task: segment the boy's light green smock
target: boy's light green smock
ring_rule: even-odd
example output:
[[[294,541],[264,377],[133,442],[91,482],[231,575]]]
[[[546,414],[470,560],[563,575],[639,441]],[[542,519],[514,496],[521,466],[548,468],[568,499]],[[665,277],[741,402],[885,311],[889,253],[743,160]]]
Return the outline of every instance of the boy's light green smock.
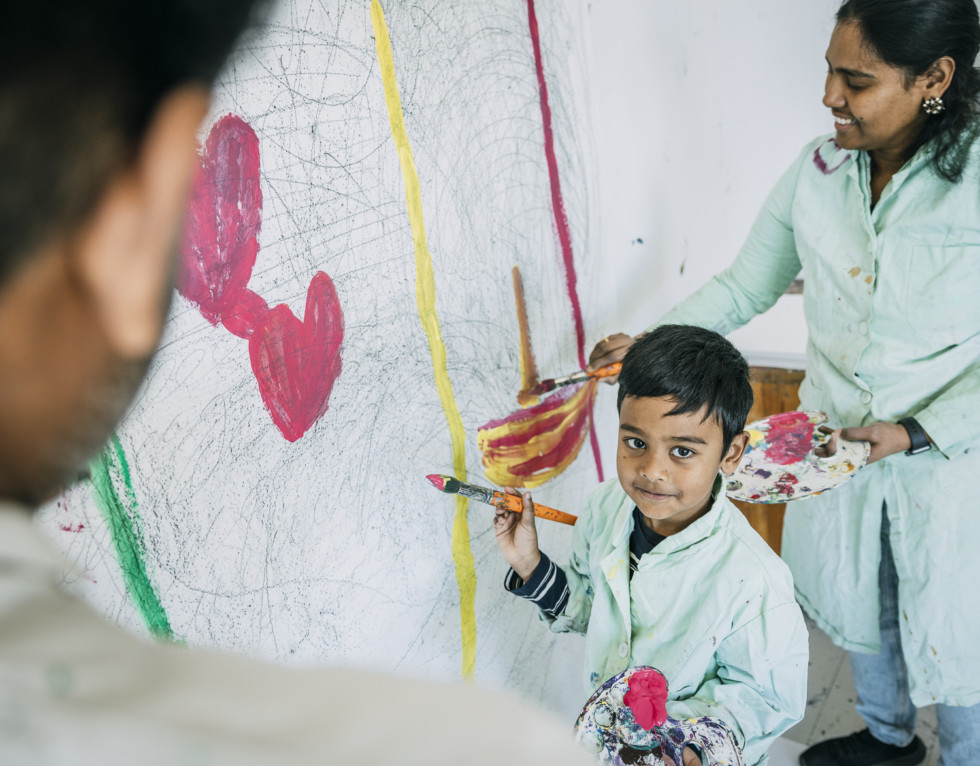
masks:
[[[586,659],[586,687],[588,694],[610,677],[633,665],[651,665],[663,672],[669,683],[668,714],[679,719],[709,716],[725,720],[737,735],[747,764],[764,764],[770,741],[803,717],[808,658],[807,633],[793,591],[789,571],[723,494],[716,498],[710,511],[680,532],[666,538],[642,558],[630,580],[629,547],[634,504],[615,479],[603,483],[590,495],[585,510],[574,527],[572,554],[566,572],[570,596],[566,608],[557,619],[539,613],[557,631],[587,632]]]
[[[915,456],[896,454],[863,469],[851,481],[834,491],[788,505],[782,552],[793,572],[799,600],[818,624],[846,649],[867,652],[880,650],[878,580],[882,504],[886,503],[899,586],[902,644],[914,704],[972,705],[980,701],[980,610],[975,591],[980,585],[980,507],[972,484],[980,474],[980,144],[975,142],[963,180],[953,185],[935,172],[927,146],[894,175],[871,211],[868,154],[844,151],[827,137],[812,142],[774,188],[734,264],[657,322],[697,324],[727,333],[772,306],[802,267],[805,271],[804,307],[809,331],[806,378],[800,390],[801,406],[827,412],[834,426],[863,426],[913,415],[931,437],[935,449]]]

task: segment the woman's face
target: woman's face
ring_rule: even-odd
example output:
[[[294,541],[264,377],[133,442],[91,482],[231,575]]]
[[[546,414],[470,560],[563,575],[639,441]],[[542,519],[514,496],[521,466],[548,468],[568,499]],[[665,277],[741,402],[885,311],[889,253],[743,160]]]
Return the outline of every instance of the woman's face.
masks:
[[[903,159],[922,128],[927,117],[920,109],[927,95],[924,77],[918,78],[906,88],[905,72],[882,61],[865,44],[859,25],[855,22],[845,22],[837,25],[832,35],[826,55],[828,71],[823,102],[833,113],[836,130],[836,141],[843,149],[864,150],[895,159]]]

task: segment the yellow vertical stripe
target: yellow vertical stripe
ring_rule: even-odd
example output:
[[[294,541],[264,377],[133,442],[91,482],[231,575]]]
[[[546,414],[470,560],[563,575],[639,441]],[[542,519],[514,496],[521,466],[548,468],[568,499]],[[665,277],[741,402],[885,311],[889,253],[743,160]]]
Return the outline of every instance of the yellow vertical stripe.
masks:
[[[435,384],[450,430],[455,477],[466,481],[465,432],[448,373],[446,353],[435,307],[435,284],[431,256],[428,249],[422,210],[420,184],[404,122],[396,78],[391,44],[382,8],[378,0],[372,0],[371,13],[378,58],[392,133],[398,152],[406,190],[406,200],[415,253],[417,303],[421,323],[427,337],[433,364]],[[459,589],[462,643],[462,676],[471,679],[474,673],[476,646],[475,599],[476,578],[467,520],[468,500],[457,494],[452,537],[452,555]]]

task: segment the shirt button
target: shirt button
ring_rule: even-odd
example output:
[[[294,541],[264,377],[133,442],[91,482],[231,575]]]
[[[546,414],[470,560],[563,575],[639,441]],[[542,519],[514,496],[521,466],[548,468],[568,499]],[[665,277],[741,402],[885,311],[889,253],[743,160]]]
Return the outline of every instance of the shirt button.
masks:
[[[859,326],[859,332],[863,335],[867,335],[869,331],[869,326],[867,322],[861,322]]]
[[[861,394],[861,401],[866,404],[870,403],[873,397],[871,392],[866,391]]]
[[[626,658],[629,654],[630,648],[628,643],[623,642],[619,645],[618,650],[619,656],[622,658]]]

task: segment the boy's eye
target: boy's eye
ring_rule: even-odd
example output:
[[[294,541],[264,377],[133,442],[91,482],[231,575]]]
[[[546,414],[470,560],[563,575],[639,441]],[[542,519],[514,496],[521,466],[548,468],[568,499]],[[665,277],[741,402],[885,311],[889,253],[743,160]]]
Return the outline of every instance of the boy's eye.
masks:
[[[626,445],[631,449],[640,450],[644,449],[646,445],[641,439],[634,437],[630,437],[625,440]]]
[[[682,446],[678,446],[671,449],[671,454],[677,457],[686,458],[694,455],[695,453],[690,449]]]

